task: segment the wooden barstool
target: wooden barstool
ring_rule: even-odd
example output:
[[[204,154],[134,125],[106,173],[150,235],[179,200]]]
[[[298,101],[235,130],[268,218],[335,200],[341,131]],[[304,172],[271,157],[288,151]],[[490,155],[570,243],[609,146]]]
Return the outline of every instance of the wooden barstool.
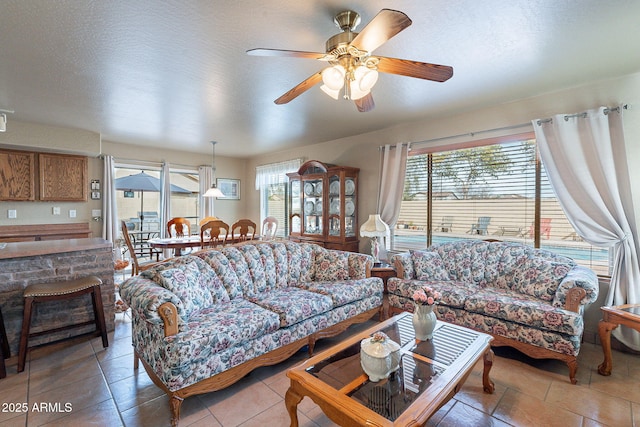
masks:
[[[1,310],[0,311],[0,379],[6,377],[6,369],[4,359],[10,357],[10,350],[7,337],[4,323]]]
[[[33,284],[26,287],[24,291],[24,312],[19,349],[18,372],[24,371],[29,338],[60,331],[92,324],[96,324],[96,331],[82,335],[93,335],[102,337],[103,347],[108,347],[108,340],[104,315],[100,286],[102,282],[98,277],[90,276],[73,280],[49,283]],[[46,301],[65,300],[78,297],[87,293],[91,293],[94,315],[94,320],[80,323],[72,324],[35,333],[30,333],[30,327],[33,304]],[[68,339],[64,338],[45,344],[53,344]]]

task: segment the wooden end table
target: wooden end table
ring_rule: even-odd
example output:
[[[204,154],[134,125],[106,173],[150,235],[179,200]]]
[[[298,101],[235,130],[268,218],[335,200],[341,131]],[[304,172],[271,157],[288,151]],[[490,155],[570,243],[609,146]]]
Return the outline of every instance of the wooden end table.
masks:
[[[383,296],[383,307],[380,320],[387,319],[389,316],[389,311],[388,296],[387,283],[388,279],[392,277],[396,277],[396,272],[392,265],[385,263],[376,263],[371,270],[371,277],[378,277],[382,279],[384,287]]]
[[[291,427],[298,427],[297,407],[304,396],[309,396],[332,421],[342,426],[390,426],[424,425],[430,417],[459,391],[478,360],[484,358],[483,388],[486,393],[494,393],[494,384],[488,376],[494,359],[490,346],[492,336],[459,326],[438,321],[433,339],[428,341],[416,341],[410,313],[402,313],[352,337],[294,367],[286,373],[291,382],[285,397],[285,404],[291,419]],[[401,346],[400,368],[387,378],[377,382],[370,381],[360,365],[360,341],[381,330]]]
[[[600,308],[602,312],[603,316],[599,323],[598,331],[604,355],[604,361],[598,367],[598,373],[605,376],[611,375],[612,367],[611,340],[611,332],[619,326],[617,325],[623,325],[631,328],[640,331],[640,304],[628,304],[616,306],[605,306]]]

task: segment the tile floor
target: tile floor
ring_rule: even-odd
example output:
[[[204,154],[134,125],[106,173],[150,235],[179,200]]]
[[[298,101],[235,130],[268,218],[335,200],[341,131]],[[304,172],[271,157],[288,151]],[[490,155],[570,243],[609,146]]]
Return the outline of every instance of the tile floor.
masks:
[[[17,374],[15,365],[10,367],[7,378],[0,380],[0,426],[160,426],[171,425],[167,396],[152,383],[142,367],[137,372],[133,370],[130,319],[126,313],[117,314],[116,329],[110,336],[110,348],[103,349],[99,338],[74,344],[47,354],[32,354],[23,373]],[[579,357],[578,385],[569,384],[566,365],[558,362],[528,360],[517,352],[498,348],[491,375],[497,389],[491,396],[482,392],[480,361],[461,391],[428,422],[428,426],[604,426],[640,426],[640,356],[614,351],[614,367],[612,376],[604,377],[597,374],[597,366],[602,360],[601,347],[585,343]],[[181,426],[289,426],[289,418],[284,405],[284,395],[288,387],[287,368],[302,361],[307,354],[301,350],[289,360],[278,365],[258,369],[225,390],[187,398],[182,406]],[[299,406],[300,426],[335,426],[308,397]],[[319,351],[355,332],[372,325],[372,321],[349,329],[343,335],[317,343]],[[24,412],[14,404],[27,403],[28,410]]]

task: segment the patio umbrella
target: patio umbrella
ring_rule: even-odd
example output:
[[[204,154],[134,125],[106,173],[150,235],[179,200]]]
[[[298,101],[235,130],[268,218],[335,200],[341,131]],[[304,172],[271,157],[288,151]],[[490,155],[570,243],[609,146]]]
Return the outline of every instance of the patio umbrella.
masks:
[[[142,172],[115,179],[116,190],[132,191],[136,191],[140,192],[140,198],[141,202],[140,211],[140,230],[143,230],[144,213],[144,192],[160,192],[161,184],[160,179],[152,176],[142,171]],[[191,194],[191,191],[176,185],[171,184],[170,188],[172,193]]]

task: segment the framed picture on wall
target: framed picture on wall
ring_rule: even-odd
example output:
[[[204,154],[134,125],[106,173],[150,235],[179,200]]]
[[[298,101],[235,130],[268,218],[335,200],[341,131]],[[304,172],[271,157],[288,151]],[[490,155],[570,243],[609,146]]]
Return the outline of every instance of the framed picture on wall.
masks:
[[[240,200],[240,179],[234,179],[218,178],[216,183],[217,187],[224,195],[224,197],[220,197],[217,199]]]

